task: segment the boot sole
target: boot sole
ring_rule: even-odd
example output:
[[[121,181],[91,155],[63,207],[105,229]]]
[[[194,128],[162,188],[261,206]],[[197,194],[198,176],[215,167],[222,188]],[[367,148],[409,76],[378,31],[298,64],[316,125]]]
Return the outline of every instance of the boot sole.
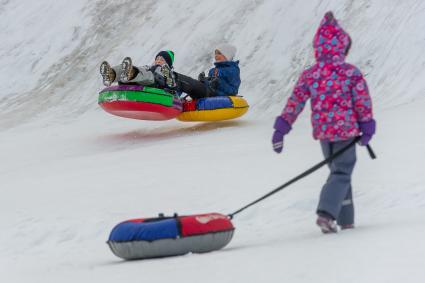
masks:
[[[120,79],[122,82],[126,82],[130,81],[130,73],[133,67],[131,58],[130,57],[126,57],[122,62],[121,66],[122,70],[121,74]]]
[[[100,73],[102,77],[103,83],[106,86],[110,86],[112,83],[111,78],[110,80],[109,74],[111,70],[110,64],[105,61],[101,63],[100,68]]]

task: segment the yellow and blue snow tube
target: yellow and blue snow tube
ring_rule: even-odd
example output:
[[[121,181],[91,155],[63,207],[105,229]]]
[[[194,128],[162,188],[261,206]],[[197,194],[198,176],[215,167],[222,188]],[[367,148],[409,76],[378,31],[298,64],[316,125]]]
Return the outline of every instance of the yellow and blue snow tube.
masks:
[[[202,98],[197,100],[193,100],[189,102],[185,102],[183,105],[183,111],[177,117],[178,120],[183,121],[217,121],[233,119],[237,118],[245,114],[248,110],[249,106],[247,102],[243,97],[237,96],[219,96],[215,97]]]

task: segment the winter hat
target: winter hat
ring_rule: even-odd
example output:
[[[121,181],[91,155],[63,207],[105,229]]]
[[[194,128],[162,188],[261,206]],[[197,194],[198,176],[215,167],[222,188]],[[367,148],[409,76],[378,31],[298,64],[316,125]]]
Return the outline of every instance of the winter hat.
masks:
[[[169,67],[173,67],[174,57],[174,52],[170,50],[165,50],[167,51],[160,51],[155,57],[156,59],[159,55],[160,56],[165,60]]]
[[[223,55],[228,59],[226,60],[232,61],[234,58],[237,50],[236,47],[230,44],[224,43],[222,43],[217,46],[215,50],[217,50]]]

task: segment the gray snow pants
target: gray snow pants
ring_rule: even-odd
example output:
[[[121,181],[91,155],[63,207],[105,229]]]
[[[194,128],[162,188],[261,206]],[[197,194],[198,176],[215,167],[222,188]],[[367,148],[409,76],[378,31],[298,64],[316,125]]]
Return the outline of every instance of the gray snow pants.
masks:
[[[144,86],[152,85],[156,82],[155,81],[153,73],[145,68],[141,67],[140,68],[136,67],[134,68],[137,68],[138,72],[135,78],[125,83],[135,83],[141,85],[146,85]],[[120,79],[122,70],[121,65],[117,65],[112,67],[116,75],[115,78],[114,82],[120,82]]]
[[[354,224],[354,209],[352,195],[351,177],[356,161],[356,146],[354,145],[335,159],[329,164],[330,174],[326,182],[321,191],[317,212],[325,212],[334,217],[337,221],[338,225]],[[349,138],[349,140],[337,142],[323,141],[320,142],[325,159],[354,140]]]

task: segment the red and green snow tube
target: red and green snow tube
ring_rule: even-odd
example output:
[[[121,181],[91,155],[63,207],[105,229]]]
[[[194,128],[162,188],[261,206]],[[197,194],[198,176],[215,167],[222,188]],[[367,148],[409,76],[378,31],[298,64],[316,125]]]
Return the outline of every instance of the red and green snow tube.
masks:
[[[202,253],[209,252],[220,249],[226,246],[231,240],[235,229],[228,216],[217,213],[202,214],[185,216],[162,217],[138,219],[129,220],[116,225],[111,232],[107,243],[114,254],[119,257],[128,260],[153,258],[182,255],[189,253]]]
[[[172,94],[160,89],[150,87],[134,85],[118,85],[105,88],[99,94],[98,103],[105,111],[111,114],[127,118],[143,120],[167,120],[175,118],[182,112],[182,104],[180,99]]]

